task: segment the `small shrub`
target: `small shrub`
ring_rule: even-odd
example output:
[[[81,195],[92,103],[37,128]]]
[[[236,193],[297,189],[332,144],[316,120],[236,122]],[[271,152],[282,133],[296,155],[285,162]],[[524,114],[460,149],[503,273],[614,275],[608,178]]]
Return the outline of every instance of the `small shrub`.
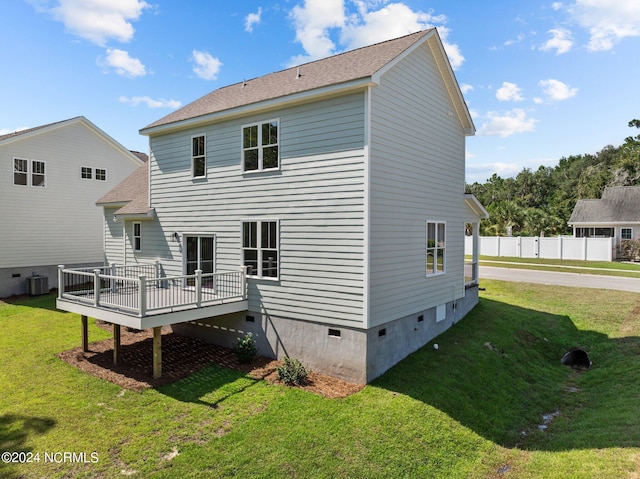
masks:
[[[236,345],[235,350],[237,356],[240,363],[249,363],[255,359],[257,355],[257,349],[255,341],[252,336],[252,333],[247,333],[243,338],[239,338]]]
[[[302,364],[299,360],[284,356],[284,363],[276,368],[278,379],[282,381],[287,385],[304,385],[307,383],[308,375],[310,371],[302,365]]]
[[[623,258],[632,261],[640,261],[640,240],[623,240],[621,243],[621,250]]]

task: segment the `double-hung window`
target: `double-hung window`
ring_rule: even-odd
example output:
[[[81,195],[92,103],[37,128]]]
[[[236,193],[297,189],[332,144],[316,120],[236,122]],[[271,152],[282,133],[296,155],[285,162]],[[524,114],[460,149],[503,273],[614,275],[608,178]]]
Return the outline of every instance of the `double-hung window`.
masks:
[[[28,167],[29,161],[25,159],[14,158],[14,185],[28,186]]]
[[[242,126],[243,156],[243,167],[244,171],[259,171],[277,169],[279,168],[279,129],[278,120],[272,120],[266,122]]]
[[[632,228],[628,228],[624,227],[626,228],[621,228],[621,239],[624,240],[631,240],[633,235],[633,231]]]
[[[427,222],[426,235],[427,240],[426,251],[426,275],[428,276],[446,273],[445,272],[445,236],[446,224],[443,222],[435,222],[429,221]]]
[[[45,162],[43,161],[14,158],[14,185],[24,186],[45,187]]]
[[[206,135],[192,136],[192,178],[202,178],[206,177]]]
[[[278,221],[272,220],[266,221],[244,221],[242,224],[242,235],[243,263],[248,269],[248,274],[251,276],[269,278],[277,278],[279,273],[279,225]]]
[[[138,252],[142,251],[142,242],[141,244],[142,238],[141,223],[139,222],[134,222],[133,225],[133,251]]]

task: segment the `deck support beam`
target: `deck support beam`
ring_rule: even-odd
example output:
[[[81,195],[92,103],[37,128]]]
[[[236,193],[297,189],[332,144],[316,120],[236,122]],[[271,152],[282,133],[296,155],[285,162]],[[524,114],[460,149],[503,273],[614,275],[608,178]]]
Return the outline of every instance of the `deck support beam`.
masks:
[[[82,315],[81,317],[82,329],[82,348],[83,352],[87,352],[89,351],[88,332],[88,319],[86,315]]]
[[[161,326],[153,327],[153,377],[157,379],[162,376],[162,363],[161,340]]]
[[[113,361],[114,365],[118,365],[120,363],[121,351],[121,326],[118,324],[113,324]]]

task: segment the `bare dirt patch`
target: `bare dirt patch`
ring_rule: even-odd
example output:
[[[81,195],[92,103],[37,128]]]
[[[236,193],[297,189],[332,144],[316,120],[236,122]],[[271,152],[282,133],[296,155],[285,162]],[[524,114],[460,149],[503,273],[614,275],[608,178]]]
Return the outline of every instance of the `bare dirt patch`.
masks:
[[[96,377],[102,378],[129,390],[140,391],[165,385],[186,377],[212,363],[243,372],[257,379],[263,379],[271,383],[278,383],[276,368],[280,363],[269,358],[259,357],[249,364],[240,364],[233,350],[208,343],[197,338],[179,335],[172,332],[170,328],[166,327],[162,329],[162,378],[153,379],[152,350],[152,330],[132,331],[122,328],[121,337],[121,359],[118,365],[113,365],[113,340],[109,339],[89,344],[89,352],[83,352],[81,346],[62,352],[56,355],[64,361]],[[351,383],[311,371],[307,385],[298,387],[328,398],[339,398],[348,396],[362,389],[363,385]],[[98,324],[109,332],[113,327],[108,324]]]

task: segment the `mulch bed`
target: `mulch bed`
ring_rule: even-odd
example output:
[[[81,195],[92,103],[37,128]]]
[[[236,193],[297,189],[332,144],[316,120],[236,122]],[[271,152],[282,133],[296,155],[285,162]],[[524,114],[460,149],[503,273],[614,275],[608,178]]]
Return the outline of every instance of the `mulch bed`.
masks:
[[[165,385],[186,377],[212,363],[228,368],[241,371],[257,379],[263,379],[271,383],[278,383],[276,368],[280,362],[264,357],[258,357],[250,364],[239,364],[236,354],[230,349],[208,343],[200,339],[176,334],[168,327],[162,328],[162,378],[153,379],[153,337],[152,330],[131,331],[123,327],[121,331],[121,359],[118,365],[113,365],[113,340],[109,339],[89,344],[90,351],[85,352],[79,347],[59,353],[57,356],[64,361],[92,375],[109,381],[129,390],[140,391]],[[310,372],[308,384],[301,388],[329,398],[346,397],[362,389],[363,385],[350,383],[326,375]],[[100,327],[111,332],[112,326],[106,323],[97,323]]]

